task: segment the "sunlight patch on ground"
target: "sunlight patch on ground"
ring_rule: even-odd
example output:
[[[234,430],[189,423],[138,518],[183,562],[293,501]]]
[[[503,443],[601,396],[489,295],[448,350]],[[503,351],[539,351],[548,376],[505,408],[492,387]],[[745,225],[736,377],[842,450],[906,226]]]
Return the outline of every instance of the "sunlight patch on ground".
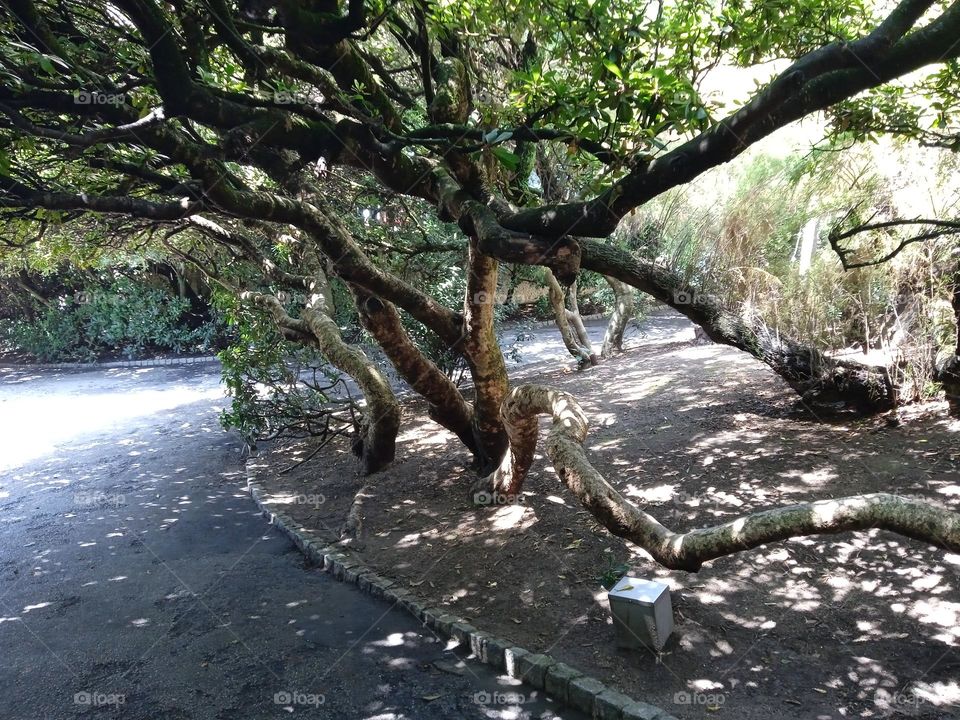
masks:
[[[673,375],[662,375],[655,378],[642,382],[637,386],[631,386],[631,391],[621,393],[619,397],[624,400],[633,401],[638,401],[648,397],[670,384],[673,380]]]
[[[513,505],[499,508],[493,515],[491,519],[491,525],[494,530],[504,530],[529,527],[536,520],[532,510],[528,513],[528,508],[521,505]]]
[[[219,400],[224,396],[221,387],[199,386],[174,386],[155,390],[123,391],[71,395],[55,394],[38,396],[34,394],[8,395],[3,399],[3,412],[0,416],[0,470],[14,468],[28,461],[53,452],[60,446],[92,433],[99,432],[122,425],[128,421],[203,400]]]

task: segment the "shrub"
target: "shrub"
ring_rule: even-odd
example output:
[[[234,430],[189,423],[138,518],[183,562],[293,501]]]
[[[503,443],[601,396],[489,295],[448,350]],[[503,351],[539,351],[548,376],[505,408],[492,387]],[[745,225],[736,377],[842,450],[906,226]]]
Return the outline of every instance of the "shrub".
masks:
[[[8,347],[28,354],[41,361],[90,361],[109,353],[119,353],[127,357],[134,357],[148,350],[167,350],[178,352],[208,349],[218,337],[218,324],[212,320],[194,329],[189,328],[184,321],[190,302],[164,290],[127,278],[120,278],[103,287],[80,290],[68,296],[63,296],[44,308],[32,319],[23,318],[7,321],[2,331]]]

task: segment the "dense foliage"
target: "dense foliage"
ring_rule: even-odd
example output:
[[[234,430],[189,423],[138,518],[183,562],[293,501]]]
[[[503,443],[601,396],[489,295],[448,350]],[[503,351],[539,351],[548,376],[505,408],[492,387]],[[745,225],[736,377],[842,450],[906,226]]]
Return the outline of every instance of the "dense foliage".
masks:
[[[151,285],[147,279],[135,276],[118,278],[102,284],[85,284],[67,294],[54,295],[32,303],[29,311],[0,321],[2,341],[8,351],[26,354],[43,362],[88,361],[116,356],[128,358],[138,357],[150,352],[203,353],[215,348],[222,335],[222,330],[214,320],[190,319],[191,303],[189,299],[173,294],[168,288]]]

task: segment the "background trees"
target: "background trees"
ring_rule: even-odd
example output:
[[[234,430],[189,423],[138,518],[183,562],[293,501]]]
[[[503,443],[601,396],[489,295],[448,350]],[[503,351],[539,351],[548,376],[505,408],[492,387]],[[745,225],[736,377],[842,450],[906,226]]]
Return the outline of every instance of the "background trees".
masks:
[[[124,0],[80,3],[15,0],[4,8],[0,44],[2,142],[0,198],[15,255],[53,236],[71,238],[70,227],[93,213],[123,218],[128,243],[144,243],[161,256],[199,269],[237,316],[252,312],[270,320],[274,332],[241,335],[253,343],[281,341],[313,347],[360,388],[366,401],[354,413],[355,447],[364,472],[376,472],[393,459],[400,410],[384,371],[342,331],[337,315],[346,303],[404,381],[429,402],[432,418],[462,439],[484,474],[499,466],[510,444],[500,409],[510,389],[502,353],[495,340],[495,298],[502,264],[544,266],[572,307],[569,289],[584,270],[627,284],[686,314],[713,340],[735,346],[765,362],[810,403],[844,404],[865,413],[893,408],[899,399],[890,369],[837,358],[696,287],[693,280],[608,238],[633,211],[738,155],[779,128],[813,113],[828,109],[836,130],[856,139],[883,130],[951,144],[960,4],[905,0],[891,9],[864,3],[729,4],[718,10],[707,3],[485,2],[385,4],[361,1],[255,2]],[[701,88],[712,69],[779,59],[782,68],[733,111]],[[463,362],[473,383],[467,398],[450,376],[451,357]],[[936,110],[935,133],[922,115],[928,106]]]

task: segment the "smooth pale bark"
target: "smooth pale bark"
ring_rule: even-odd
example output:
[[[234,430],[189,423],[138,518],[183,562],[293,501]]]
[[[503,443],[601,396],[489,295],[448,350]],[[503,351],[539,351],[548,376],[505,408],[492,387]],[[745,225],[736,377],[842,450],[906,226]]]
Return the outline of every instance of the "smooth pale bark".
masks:
[[[565,346],[570,353],[577,361],[580,368],[596,363],[596,358],[592,354],[590,350],[582,345],[578,336],[571,325],[570,316],[573,314],[568,312],[565,303],[565,292],[555,276],[551,271],[547,270],[549,298],[554,314],[555,321]]]
[[[623,352],[623,337],[628,322],[633,312],[634,306],[633,290],[629,285],[609,276],[604,276],[614,294],[614,308],[609,320],[602,345],[601,356],[607,358],[618,352]]]
[[[576,334],[579,343],[587,352],[591,357],[593,363],[596,364],[596,357],[593,351],[592,344],[583,322],[578,303],[578,280],[574,280],[567,289],[565,295],[565,299],[568,321]]]
[[[494,328],[494,306],[498,272],[498,261],[478,250],[472,237],[468,254],[468,270],[464,311],[466,332],[463,342],[464,354],[471,372],[475,391],[474,406],[474,422],[481,470],[496,466],[507,449],[507,438],[500,416],[500,407],[509,388],[506,368]]]
[[[567,393],[536,385],[522,385],[513,389],[503,403],[503,419],[512,444],[499,468],[486,479],[486,488],[509,497],[517,494],[530,468],[535,451],[539,414],[548,415],[553,421],[546,440],[545,452],[561,479],[590,513],[610,532],[641,547],[665,567],[695,572],[707,561],[787,538],[880,528],[954,552],[960,551],[960,514],[926,502],[884,493],[878,493],[803,503],[760,511],[723,524],[681,533],[674,532],[622,496],[591,466],[583,446],[588,430],[587,418],[576,400]]]
[[[361,323],[376,341],[398,372],[411,387],[428,402],[428,413],[430,418],[455,434],[471,451],[476,452],[477,447],[473,427],[473,409],[450,379],[414,345],[403,327],[399,314],[391,303],[380,299],[357,286],[351,286]]]

